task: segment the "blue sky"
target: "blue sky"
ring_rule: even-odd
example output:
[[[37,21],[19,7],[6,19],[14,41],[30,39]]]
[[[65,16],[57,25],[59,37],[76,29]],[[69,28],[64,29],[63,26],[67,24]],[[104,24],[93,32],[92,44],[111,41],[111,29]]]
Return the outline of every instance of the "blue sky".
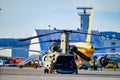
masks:
[[[93,21],[93,30],[106,31],[115,31],[120,32],[120,27],[119,29],[120,23],[120,8],[119,3],[120,5],[120,0],[0,0],[0,8],[2,9],[0,12],[0,38],[20,38],[27,37],[32,35],[34,30],[37,29],[48,29],[48,25],[51,25],[51,29],[53,29],[55,27],[58,29],[77,29],[79,26],[80,28],[80,22],[76,7],[92,7],[94,8]]]

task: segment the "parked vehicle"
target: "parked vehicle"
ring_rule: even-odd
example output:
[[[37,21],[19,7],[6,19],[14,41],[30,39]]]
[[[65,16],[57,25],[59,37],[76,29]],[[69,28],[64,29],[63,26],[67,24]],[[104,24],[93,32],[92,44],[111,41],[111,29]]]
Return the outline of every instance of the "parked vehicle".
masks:
[[[113,61],[109,61],[109,62],[106,67],[107,68],[119,68],[117,63]]]

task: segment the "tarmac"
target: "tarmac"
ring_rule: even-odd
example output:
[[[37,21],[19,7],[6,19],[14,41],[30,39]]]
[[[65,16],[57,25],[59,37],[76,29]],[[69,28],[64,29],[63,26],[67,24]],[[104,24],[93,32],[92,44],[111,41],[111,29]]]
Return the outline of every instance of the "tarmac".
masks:
[[[44,74],[43,69],[44,68],[33,69],[35,68],[22,68],[22,69],[15,67],[0,67],[0,80],[120,80],[120,70],[115,70],[117,71],[111,70],[106,70],[100,71],[96,70],[98,71],[90,70],[80,70],[79,69],[78,74],[60,74],[56,73],[52,74],[54,73],[50,74]]]

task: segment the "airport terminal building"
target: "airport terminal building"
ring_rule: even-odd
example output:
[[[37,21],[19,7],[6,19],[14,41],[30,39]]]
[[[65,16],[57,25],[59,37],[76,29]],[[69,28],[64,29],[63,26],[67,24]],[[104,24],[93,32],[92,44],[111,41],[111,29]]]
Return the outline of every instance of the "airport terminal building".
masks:
[[[12,46],[13,47],[20,48],[28,50],[34,50],[43,51],[47,51],[49,50],[51,45],[52,45],[52,42],[46,42],[35,44],[29,45],[25,45],[28,44],[38,42],[40,42],[50,40],[61,39],[61,33],[57,33],[59,34],[55,34],[42,37],[33,39],[31,41],[19,42],[19,39],[0,39],[0,45],[1,49],[4,47],[8,47]],[[105,38],[100,36],[90,36],[92,37],[91,39],[91,43],[92,43],[94,47],[98,47],[113,46],[118,46],[120,45],[120,41],[119,39],[115,39],[117,38],[115,37],[120,38],[120,33],[114,32],[104,32],[92,31],[92,33],[96,34],[100,34],[105,36],[109,36]],[[6,49],[4,50],[0,50],[0,56],[16,57],[17,58],[26,58],[33,54],[38,54],[40,53],[25,51],[26,50],[12,49]],[[84,42],[86,39],[86,35],[84,34],[80,34],[72,33],[69,35],[69,39],[71,43],[74,41],[80,42]],[[40,29],[36,29],[33,34],[33,36],[35,36],[48,33],[50,32],[54,32],[58,30],[52,30],[46,29],[42,30]],[[110,48],[112,49],[102,50],[98,50],[94,52],[97,53],[105,53],[109,52],[112,53],[116,53],[116,52],[120,53],[120,48]],[[111,36],[112,36],[112,38],[108,38]],[[79,30],[74,30],[77,31]]]

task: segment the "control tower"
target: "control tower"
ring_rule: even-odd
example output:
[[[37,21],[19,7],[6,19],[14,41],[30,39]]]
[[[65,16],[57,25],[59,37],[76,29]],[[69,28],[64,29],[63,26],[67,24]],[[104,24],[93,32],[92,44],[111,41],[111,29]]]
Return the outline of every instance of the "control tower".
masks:
[[[81,18],[80,22],[81,20],[80,24],[81,22],[80,26],[81,24],[80,29],[85,31],[88,30],[89,22],[90,10],[94,8],[91,7],[77,7],[77,10],[79,10],[78,14]]]

